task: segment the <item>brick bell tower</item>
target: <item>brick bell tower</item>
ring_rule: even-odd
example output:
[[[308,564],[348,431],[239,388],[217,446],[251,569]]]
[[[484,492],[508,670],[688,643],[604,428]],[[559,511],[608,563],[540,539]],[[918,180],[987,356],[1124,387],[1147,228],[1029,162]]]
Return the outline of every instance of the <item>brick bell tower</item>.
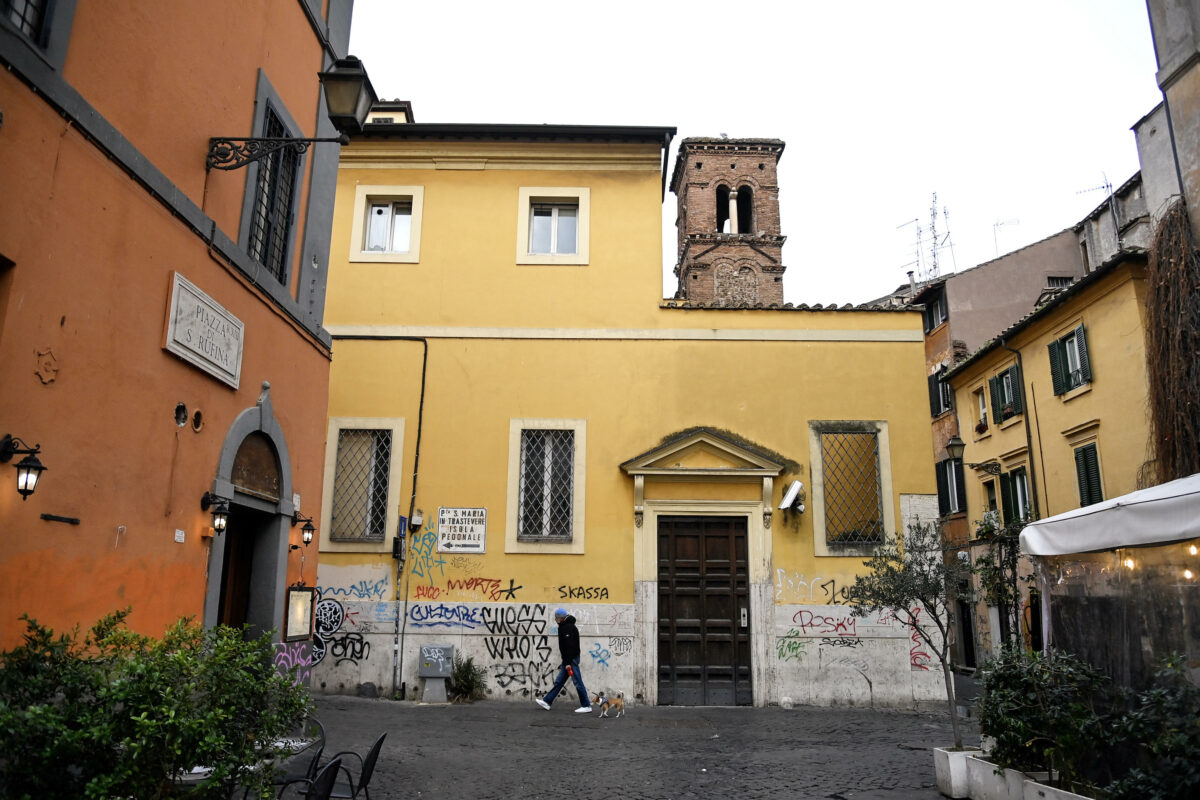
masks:
[[[677,299],[735,307],[750,307],[783,304],[783,265],[780,254],[786,237],[780,234],[777,175],[777,164],[786,143],[774,139],[687,138],[681,141],[671,182],[678,204]]]

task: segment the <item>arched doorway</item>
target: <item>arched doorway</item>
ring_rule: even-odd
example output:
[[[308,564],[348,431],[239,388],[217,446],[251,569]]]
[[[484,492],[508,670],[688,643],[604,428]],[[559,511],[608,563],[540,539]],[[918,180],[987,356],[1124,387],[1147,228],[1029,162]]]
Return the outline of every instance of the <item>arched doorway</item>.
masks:
[[[287,549],[293,506],[291,498],[291,476],[286,444],[270,405],[269,384],[265,383],[257,405],[238,415],[225,437],[212,493],[229,500],[230,509],[226,530],[214,537],[209,557],[209,575],[204,614],[205,625],[247,626],[247,636],[257,636],[269,630],[277,642],[284,623]]]

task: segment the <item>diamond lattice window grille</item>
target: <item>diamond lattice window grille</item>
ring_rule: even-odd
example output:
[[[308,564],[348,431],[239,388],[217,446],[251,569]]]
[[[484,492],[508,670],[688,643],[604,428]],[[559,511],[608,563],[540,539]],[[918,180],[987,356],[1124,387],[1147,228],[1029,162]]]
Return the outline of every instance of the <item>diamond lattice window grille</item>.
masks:
[[[826,539],[829,545],[881,544],[884,540],[884,532],[878,447],[878,434],[874,432],[826,432],[821,433],[823,469]]]
[[[572,536],[574,479],[574,431],[562,429],[526,429],[521,431],[521,454],[518,540],[570,540]]]
[[[392,432],[388,430],[370,430],[342,429],[338,435],[330,534],[331,541],[353,542],[357,541],[382,542],[385,537],[389,475],[392,446]]]

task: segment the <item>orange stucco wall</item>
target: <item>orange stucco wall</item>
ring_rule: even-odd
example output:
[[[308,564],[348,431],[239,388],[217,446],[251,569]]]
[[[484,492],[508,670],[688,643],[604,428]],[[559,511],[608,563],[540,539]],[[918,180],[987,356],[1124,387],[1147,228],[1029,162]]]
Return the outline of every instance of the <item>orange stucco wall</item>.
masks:
[[[211,488],[226,435],[237,414],[255,406],[265,380],[287,446],[294,492],[301,494],[304,513],[319,515],[330,353],[228,264],[209,252],[203,240],[12,73],[0,71],[0,257],[0,430],[41,446],[40,459],[48,468],[35,495],[22,502],[10,465],[0,465],[0,649],[20,641],[22,613],[58,629],[88,626],[105,612],[131,605],[133,628],[155,635],[178,616],[203,614],[212,523],[199,498]],[[125,13],[111,13],[103,3],[79,3],[63,74],[79,94],[236,242],[247,171],[205,175],[204,160],[209,135],[248,136],[259,63],[309,136],[316,112],[322,50],[297,4],[266,4],[246,20],[240,4],[227,3],[229,15],[204,4],[153,4]],[[163,350],[172,273],[178,271],[246,325],[240,386],[237,391]],[[201,430],[175,424],[178,403],[204,416]],[[296,237],[302,236],[308,177],[303,175],[298,190]],[[300,554],[288,554],[287,582],[300,579]],[[79,519],[78,525],[43,520],[43,513]],[[304,567],[310,582],[316,574],[315,546]]]

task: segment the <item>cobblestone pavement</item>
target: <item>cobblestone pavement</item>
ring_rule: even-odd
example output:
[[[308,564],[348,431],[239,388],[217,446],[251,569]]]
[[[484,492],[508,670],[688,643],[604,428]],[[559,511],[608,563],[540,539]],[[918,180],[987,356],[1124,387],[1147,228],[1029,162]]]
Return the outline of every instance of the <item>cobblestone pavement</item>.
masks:
[[[573,702],[558,702],[549,713],[532,704],[486,701],[463,705],[427,705],[339,696],[317,697],[318,716],[327,729],[327,753],[349,749],[365,753],[381,731],[388,734],[370,790],[376,800],[423,798],[560,798],[564,800],[681,800],[687,798],[832,798],[836,800],[938,800],[931,747],[952,744],[949,717],[944,714],[829,708],[632,707],[619,719],[573,713]],[[972,720],[963,720],[966,744],[978,744],[978,731]]]

